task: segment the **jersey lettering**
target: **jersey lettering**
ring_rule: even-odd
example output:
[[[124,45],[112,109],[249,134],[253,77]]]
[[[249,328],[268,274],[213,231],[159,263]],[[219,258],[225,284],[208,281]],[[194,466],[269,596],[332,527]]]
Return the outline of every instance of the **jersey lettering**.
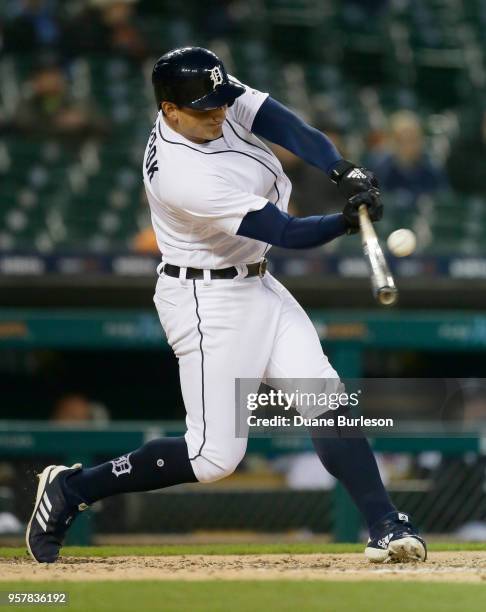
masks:
[[[159,169],[156,157],[157,151],[155,143],[156,137],[156,130],[155,125],[149,139],[148,147],[148,151],[145,163],[145,167],[150,181],[151,182],[155,173]]]

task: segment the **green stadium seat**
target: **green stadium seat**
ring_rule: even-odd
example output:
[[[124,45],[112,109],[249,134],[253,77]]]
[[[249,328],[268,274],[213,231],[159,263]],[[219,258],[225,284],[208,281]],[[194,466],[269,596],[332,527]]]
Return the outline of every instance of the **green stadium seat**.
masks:
[[[428,127],[430,114],[450,109],[469,108],[472,117],[485,101],[484,92],[470,78],[471,67],[464,56],[486,60],[486,0],[429,0],[425,2],[393,2],[365,28],[358,4],[335,1],[295,0],[261,0],[262,11],[253,11],[235,24],[233,32],[224,41],[208,41],[221,47],[231,60],[234,74],[252,86],[271,92],[273,96],[292,105],[296,98],[291,90],[293,74],[297,93],[303,86],[310,116],[313,109],[347,131],[353,156],[362,153],[363,137],[380,116],[384,118],[397,109],[408,108],[418,113]],[[87,244],[96,249],[126,247],[138,228],[141,208],[141,160],[155,112],[148,76],[151,60],[143,67],[122,57],[91,55],[75,59],[72,70],[74,82],[81,83],[102,113],[111,119],[111,131],[103,140],[86,142],[80,147],[69,147],[53,139],[42,141],[16,135],[2,136],[0,142],[0,249],[35,245],[47,251],[51,248],[81,249]],[[466,198],[455,195],[437,196],[412,211],[400,208],[399,197],[384,195],[388,211],[378,230],[383,237],[398,227],[423,227],[432,237],[424,252],[446,252],[452,248],[463,248],[470,253],[483,249],[486,206],[482,198]],[[189,42],[193,32],[198,32],[205,7],[204,3],[187,6],[172,0],[164,3],[165,18],[153,18],[147,28],[147,37],[161,50]],[[18,89],[30,74],[34,57],[0,58],[0,77]],[[360,244],[358,239],[329,245],[331,252],[360,253]],[[291,64],[296,62],[303,68],[295,71]]]

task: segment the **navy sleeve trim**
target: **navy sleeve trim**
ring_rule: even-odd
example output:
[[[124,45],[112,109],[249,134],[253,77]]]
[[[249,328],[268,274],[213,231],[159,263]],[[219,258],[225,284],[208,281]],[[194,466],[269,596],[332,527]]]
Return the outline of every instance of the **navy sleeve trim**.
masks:
[[[292,216],[278,209],[274,204],[269,202],[260,210],[247,213],[243,219],[238,230],[237,235],[243,236],[284,248],[293,249],[311,248],[322,245],[346,233],[347,224],[342,214],[335,214],[323,216],[315,216],[300,218]]]

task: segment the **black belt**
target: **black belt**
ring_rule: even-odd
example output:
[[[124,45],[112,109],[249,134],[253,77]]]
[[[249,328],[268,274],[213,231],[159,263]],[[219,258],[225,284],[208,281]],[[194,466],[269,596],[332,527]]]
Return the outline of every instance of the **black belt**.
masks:
[[[234,267],[228,267],[228,268],[209,270],[211,279],[232,279],[238,275],[238,270]],[[265,274],[267,266],[267,260],[264,259],[260,262],[247,264],[248,273],[244,278],[259,276],[262,278]],[[179,278],[180,274],[180,268],[181,267],[166,263],[162,268],[162,272],[169,276]],[[186,270],[186,279],[204,279],[204,270],[188,267]]]

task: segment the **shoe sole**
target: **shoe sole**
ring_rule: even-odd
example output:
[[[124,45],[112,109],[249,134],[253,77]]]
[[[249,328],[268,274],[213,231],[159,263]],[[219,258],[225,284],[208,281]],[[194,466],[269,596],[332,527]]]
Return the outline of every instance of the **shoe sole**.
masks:
[[[386,550],[379,550],[369,547],[365,548],[365,554],[369,561],[375,563],[395,563],[418,562],[425,562],[427,557],[427,552],[425,547],[419,539],[412,537],[405,537],[391,542]]]
[[[40,561],[36,558],[32,551],[29,543],[31,526],[36,514],[50,476],[54,472],[53,478],[50,479],[50,481],[61,472],[65,470],[80,467],[82,464],[74,464],[71,468],[65,467],[67,466],[53,465],[48,466],[38,475],[39,481],[36,495],[36,499],[33,512],[26,529],[26,545],[30,556],[38,563],[47,563],[49,562]]]

